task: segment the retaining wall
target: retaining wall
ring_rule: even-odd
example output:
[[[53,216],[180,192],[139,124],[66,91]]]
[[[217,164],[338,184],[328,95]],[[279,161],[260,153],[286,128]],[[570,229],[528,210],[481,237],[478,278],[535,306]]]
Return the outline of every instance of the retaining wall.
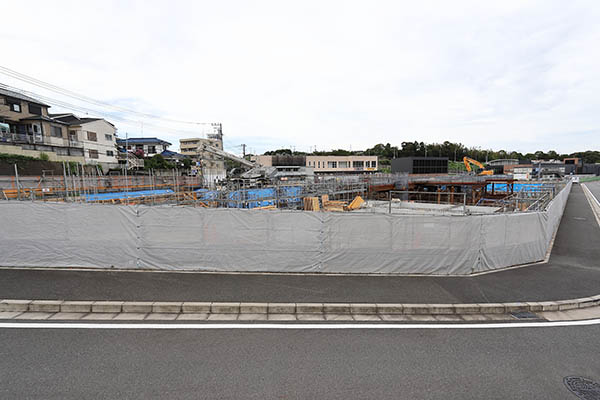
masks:
[[[168,206],[130,206],[87,204],[68,204],[16,201],[0,202],[0,266],[75,267],[181,270],[296,272],[353,273],[398,273],[464,275],[543,260],[560,221],[571,186],[570,182],[554,199],[545,212],[463,216],[437,216],[354,213],[336,213],[272,210],[214,209]]]

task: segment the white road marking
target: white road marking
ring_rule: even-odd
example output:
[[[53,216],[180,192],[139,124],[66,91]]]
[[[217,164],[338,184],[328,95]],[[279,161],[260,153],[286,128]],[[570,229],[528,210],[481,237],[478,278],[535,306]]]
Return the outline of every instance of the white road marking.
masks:
[[[583,187],[584,194],[589,203],[598,225],[600,225],[600,217],[599,213],[600,207],[600,202],[594,195],[588,187],[584,184],[582,184],[582,189]]]
[[[41,323],[14,323],[10,322],[0,323],[0,329],[100,329],[133,330],[137,329],[150,330],[189,330],[240,329],[265,329],[288,330],[315,330],[382,329],[496,329],[519,328],[544,328],[600,325],[600,319],[591,319],[589,320],[542,322],[487,323],[449,324],[388,324],[384,323],[370,324],[349,324],[281,323],[249,323],[245,324],[233,323],[224,323],[182,324],[174,323],[170,324],[144,323]]]

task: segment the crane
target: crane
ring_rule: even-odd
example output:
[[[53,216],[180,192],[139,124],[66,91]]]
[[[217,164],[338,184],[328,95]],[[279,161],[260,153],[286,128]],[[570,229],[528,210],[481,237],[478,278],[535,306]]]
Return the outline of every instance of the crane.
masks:
[[[473,164],[483,170],[478,174],[481,175],[493,175],[493,170],[486,170],[484,165],[478,161],[474,159],[464,156],[463,161],[468,172],[472,172],[471,164]]]
[[[215,147],[211,146],[207,144],[202,144],[202,150],[212,153],[216,155],[236,161],[248,168],[254,168],[257,166],[256,163],[247,160],[243,158],[239,157]]]

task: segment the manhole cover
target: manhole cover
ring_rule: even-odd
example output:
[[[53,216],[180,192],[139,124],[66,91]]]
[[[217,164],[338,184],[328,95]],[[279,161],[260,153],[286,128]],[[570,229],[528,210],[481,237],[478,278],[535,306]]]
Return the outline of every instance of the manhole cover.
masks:
[[[579,398],[585,400],[600,400],[600,384],[583,377],[572,376],[568,377],[565,377],[563,381],[566,387],[575,395]]]
[[[521,311],[519,312],[511,312],[511,315],[518,319],[535,319],[539,318],[539,316],[531,312],[527,311]]]

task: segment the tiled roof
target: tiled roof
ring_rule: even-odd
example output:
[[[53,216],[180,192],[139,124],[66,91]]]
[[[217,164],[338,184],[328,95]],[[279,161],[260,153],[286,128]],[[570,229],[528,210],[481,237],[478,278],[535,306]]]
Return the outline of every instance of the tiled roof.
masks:
[[[38,100],[15,91],[10,90],[3,88],[1,84],[0,85],[0,95],[10,97],[40,105],[47,107],[49,107],[48,105]]]
[[[131,138],[125,139],[121,138],[117,139],[117,144],[123,145],[127,143],[132,145],[139,144],[153,144],[170,145],[172,144],[168,142],[157,138],[155,137],[151,137],[153,138]]]

